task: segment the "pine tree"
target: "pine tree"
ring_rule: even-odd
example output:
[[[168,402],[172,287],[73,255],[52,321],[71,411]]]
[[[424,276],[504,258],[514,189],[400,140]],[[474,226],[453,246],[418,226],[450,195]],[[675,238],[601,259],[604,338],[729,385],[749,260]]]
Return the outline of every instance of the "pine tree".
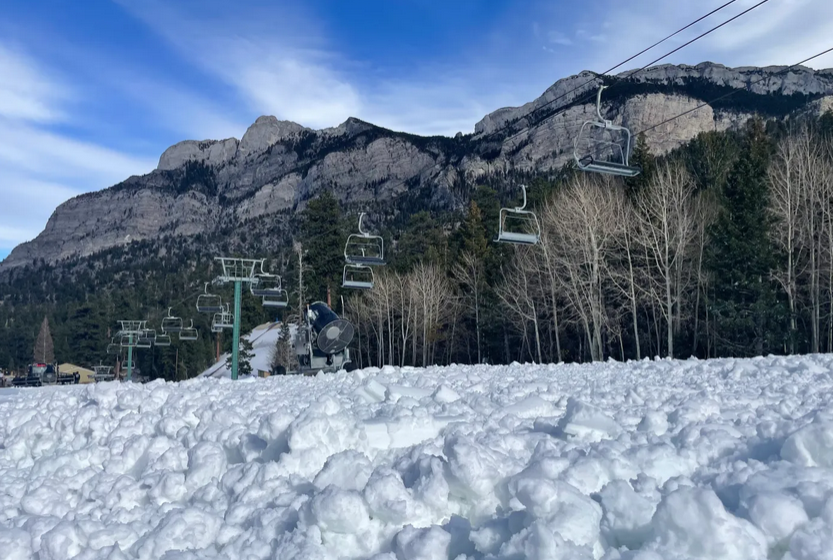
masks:
[[[50,330],[48,319],[44,316],[36,342],[34,350],[34,363],[45,363],[49,364],[54,363],[54,345]]]
[[[238,359],[238,376],[250,375],[252,372],[251,360],[254,356],[252,343],[247,339],[241,337],[239,342]],[[230,369],[232,368],[232,356],[230,352],[225,365]]]
[[[448,242],[438,222],[425,210],[412,215],[406,228],[400,237],[393,263],[395,268],[401,271],[409,271],[419,262],[445,264]]]
[[[472,254],[479,259],[484,259],[489,246],[486,236],[486,230],[483,223],[482,214],[476,201],[472,200],[469,206],[469,210],[466,218],[461,228],[461,232],[463,239],[463,250]]]
[[[344,261],[344,245],[346,240],[340,208],[336,199],[330,192],[325,192],[318,197],[310,201],[302,215],[301,236],[306,254],[304,263],[310,267],[310,273],[304,277],[305,292],[310,299],[326,300],[327,288],[331,288],[332,296],[336,296],[340,284]]]
[[[642,191],[644,187],[650,182],[656,170],[656,157],[651,153],[644,133],[640,133],[637,139],[633,152],[630,156],[629,161],[630,165],[637,166],[641,168],[640,174],[634,177],[625,179],[626,192],[630,197]]]
[[[281,322],[281,331],[272,353],[271,366],[271,374],[284,375],[295,368],[296,364],[296,355],[292,346],[289,325]]]
[[[735,355],[761,355],[770,345],[779,343],[777,328],[779,308],[770,274],[776,264],[776,258],[769,234],[773,219],[767,211],[768,199],[767,170],[771,147],[760,122],[755,120],[749,127],[738,159],[731,169],[719,196],[722,208],[710,232],[711,241],[706,255],[707,263],[713,277],[714,292],[713,313],[716,318],[719,339],[724,345],[724,353]]]

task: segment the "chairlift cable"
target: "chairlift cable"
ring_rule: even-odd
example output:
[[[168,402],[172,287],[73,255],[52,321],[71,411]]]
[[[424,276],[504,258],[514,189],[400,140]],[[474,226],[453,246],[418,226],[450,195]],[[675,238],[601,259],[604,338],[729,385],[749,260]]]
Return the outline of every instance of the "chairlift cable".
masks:
[[[668,57],[737,19],[768,2],[770,0],[762,0],[756,4],[702,33],[696,37],[668,52],[649,63],[631,72],[626,76],[622,78],[615,78],[619,81],[629,78]],[[568,107],[564,106],[553,114],[543,119],[538,123],[533,126],[535,128],[564,113]],[[510,136],[503,140],[504,143],[524,133],[529,132],[530,129],[524,129]],[[561,96],[567,95],[594,81],[592,78]],[[700,21],[712,13],[718,11],[731,4],[731,1],[697,20]],[[596,95],[594,93],[578,100],[578,104],[591,99]],[[681,31],[697,22],[693,22],[679,31]],[[670,38],[680,32],[678,31],[667,37]],[[595,74],[598,76],[606,75],[608,71],[602,74]],[[625,62],[612,68],[615,69],[625,63]],[[634,55],[630,60],[640,55]],[[490,135],[494,135],[497,131],[490,133]],[[644,52],[654,47],[649,47]],[[615,87],[615,82],[610,87]],[[661,44],[664,40],[656,44]]]
[[[661,44],[725,8],[738,0],[730,0],[667,36],[621,62],[601,73],[592,72],[595,77],[604,76],[653,49]],[[593,82],[595,78],[592,78],[549,101],[534,110],[537,111],[544,108]],[[491,136],[499,131],[495,131],[486,136]]]
[[[684,112],[644,129],[635,135],[636,136],[655,129],[660,126],[681,117],[724,99],[740,91],[745,91],[739,88],[706,102]],[[747,84],[747,88],[763,80],[787,71],[826,54],[833,52],[833,47],[827,49],[790,66],[789,66],[774,74],[765,75]]]

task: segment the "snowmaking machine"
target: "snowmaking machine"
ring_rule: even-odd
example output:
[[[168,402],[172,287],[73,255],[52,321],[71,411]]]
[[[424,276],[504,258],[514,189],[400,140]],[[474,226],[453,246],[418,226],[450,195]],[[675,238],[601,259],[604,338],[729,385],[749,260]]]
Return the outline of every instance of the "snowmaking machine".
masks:
[[[314,375],[320,372],[330,373],[343,369],[350,369],[351,361],[348,346],[354,337],[354,326],[348,321],[340,317],[324,302],[315,302],[310,305],[295,337],[294,348],[299,365],[297,373],[308,375]]]

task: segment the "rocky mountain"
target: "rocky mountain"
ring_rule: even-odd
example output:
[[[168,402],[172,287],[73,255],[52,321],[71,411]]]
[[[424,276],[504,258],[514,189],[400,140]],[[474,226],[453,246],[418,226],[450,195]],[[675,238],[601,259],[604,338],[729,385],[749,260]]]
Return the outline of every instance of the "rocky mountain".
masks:
[[[718,64],[704,63],[693,66],[658,65],[640,73],[601,78],[587,71],[558,81],[537,99],[523,106],[499,109],[477,123],[472,134],[450,137],[424,137],[392,131],[352,118],[334,128],[315,130],[270,116],[259,117],[240,139],[185,141],[170,147],[161,155],[157,169],[144,176],[130,178],[110,188],[71,199],[55,209],[44,230],[35,240],[19,245],[0,265],[0,273],[37,262],[55,263],[73,257],[82,257],[136,241],[165,237],[190,237],[261,220],[283,223],[322,190],[331,189],[347,208],[371,208],[389,216],[400,211],[404,201],[440,210],[461,208],[471,187],[485,178],[504,177],[514,174],[547,174],[558,170],[572,158],[574,139],[581,125],[595,114],[595,92],[603,81],[610,86],[603,98],[605,117],[635,133],[687,111],[692,112],[646,132],[647,143],[657,155],[674,149],[702,132],[737,127],[754,115],[781,118],[800,112],[822,112],[833,107],[833,69],[815,71],[804,67],[729,68]],[[716,103],[700,104],[733,93]]]

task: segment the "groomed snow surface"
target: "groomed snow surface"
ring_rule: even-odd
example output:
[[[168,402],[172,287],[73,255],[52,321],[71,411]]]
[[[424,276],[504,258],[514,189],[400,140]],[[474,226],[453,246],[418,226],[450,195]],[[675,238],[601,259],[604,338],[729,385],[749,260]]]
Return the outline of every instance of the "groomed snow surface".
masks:
[[[110,383],[81,387],[51,387],[0,394],[0,556],[4,560],[110,559],[185,560],[198,558],[259,559],[604,559],[669,560],[688,558],[821,560],[833,558],[833,356],[808,356],[744,360],[615,362],[588,365],[369,369],[326,376],[231,380],[202,378],[176,384],[158,381],[144,385]]]

